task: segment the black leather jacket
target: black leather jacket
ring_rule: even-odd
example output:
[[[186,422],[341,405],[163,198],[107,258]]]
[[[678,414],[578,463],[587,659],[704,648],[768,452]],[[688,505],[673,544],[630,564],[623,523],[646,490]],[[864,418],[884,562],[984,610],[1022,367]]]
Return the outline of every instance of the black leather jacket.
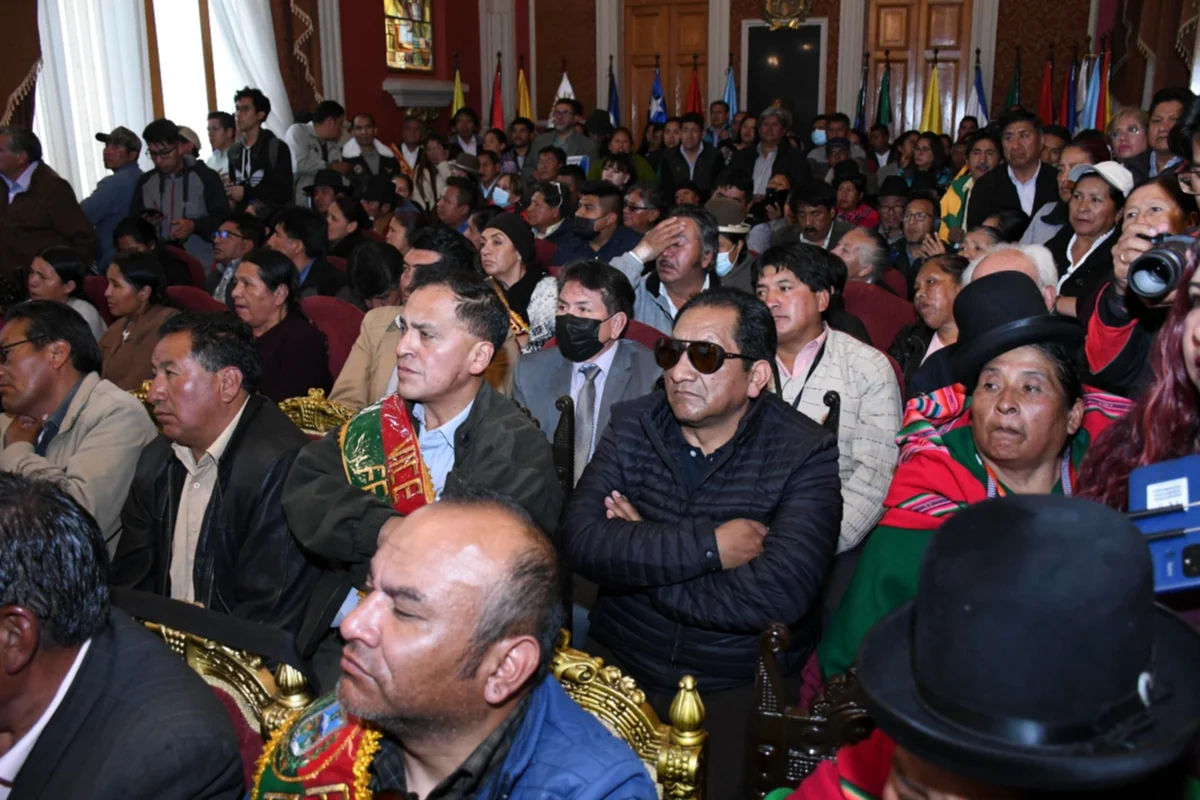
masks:
[[[196,551],[193,572],[194,598],[205,607],[255,622],[275,625],[294,633],[298,628],[308,599],[320,573],[293,538],[285,520],[280,499],[286,478],[298,451],[310,440],[274,404],[259,394],[250,397],[218,466],[218,478],[205,515]],[[162,434],[143,449],[122,515],[124,528],[113,563],[112,584],[169,596],[172,547],[179,501],[187,472]]]

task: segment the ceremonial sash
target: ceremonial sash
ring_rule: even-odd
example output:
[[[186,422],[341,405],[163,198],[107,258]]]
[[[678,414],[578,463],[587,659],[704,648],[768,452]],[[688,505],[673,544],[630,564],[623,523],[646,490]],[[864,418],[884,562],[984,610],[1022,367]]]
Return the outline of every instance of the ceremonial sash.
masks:
[[[390,395],[382,401],[366,408],[342,426],[338,436],[343,463],[348,482],[387,501],[398,512],[405,515],[436,499],[429,471],[421,458],[416,432],[403,401],[396,395]]]

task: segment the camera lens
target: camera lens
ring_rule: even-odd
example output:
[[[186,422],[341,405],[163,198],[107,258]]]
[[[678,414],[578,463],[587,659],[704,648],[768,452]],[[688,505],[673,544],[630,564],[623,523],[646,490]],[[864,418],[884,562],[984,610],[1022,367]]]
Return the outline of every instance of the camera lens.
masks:
[[[1136,259],[1129,267],[1128,280],[1130,290],[1149,303],[1161,302],[1177,285],[1183,273],[1186,261],[1186,254],[1192,242],[1186,237],[1170,237]]]

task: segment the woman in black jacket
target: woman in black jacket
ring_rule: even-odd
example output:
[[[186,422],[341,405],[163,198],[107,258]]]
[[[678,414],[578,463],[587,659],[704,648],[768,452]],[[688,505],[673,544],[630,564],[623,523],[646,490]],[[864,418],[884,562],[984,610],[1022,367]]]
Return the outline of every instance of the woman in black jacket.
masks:
[[[888,352],[899,364],[903,373],[906,400],[925,391],[943,388],[924,384],[939,382],[931,371],[925,380],[918,380],[917,375],[929,358],[939,351],[956,343],[959,332],[953,314],[954,302],[962,285],[962,276],[969,262],[964,258],[957,256],[938,256],[925,260],[915,282],[914,307],[919,320],[900,331]]]

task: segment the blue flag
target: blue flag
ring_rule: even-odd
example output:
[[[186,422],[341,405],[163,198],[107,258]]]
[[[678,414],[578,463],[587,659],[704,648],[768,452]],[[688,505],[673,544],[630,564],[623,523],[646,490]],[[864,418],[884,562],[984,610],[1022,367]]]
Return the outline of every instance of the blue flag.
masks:
[[[648,122],[653,123],[666,123],[667,115],[665,108],[665,98],[661,83],[659,70],[656,69],[650,95],[648,114]]]
[[[1078,123],[1080,130],[1093,127],[1096,118],[1100,95],[1100,69],[1098,63],[1093,65],[1088,85],[1083,111]]]
[[[729,115],[730,121],[739,112],[738,95],[733,75],[732,68],[727,68],[727,79],[722,100],[729,106]]]
[[[989,122],[989,118],[984,89],[981,67],[976,63],[973,85],[970,92],[966,109],[966,115],[975,116],[980,128],[986,127]]]
[[[614,74],[610,68],[609,77],[608,111],[610,122],[615,128],[621,125],[620,112],[620,104],[618,96],[618,92]]]

